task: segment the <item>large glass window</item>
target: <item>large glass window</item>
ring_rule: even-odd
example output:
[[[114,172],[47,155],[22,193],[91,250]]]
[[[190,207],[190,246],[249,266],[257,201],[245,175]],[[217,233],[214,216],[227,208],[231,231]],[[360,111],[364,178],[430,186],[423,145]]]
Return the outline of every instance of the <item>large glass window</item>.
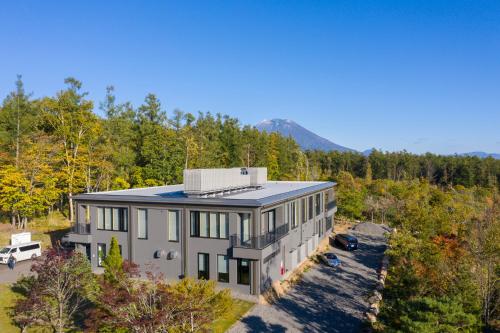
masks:
[[[294,201],[289,203],[290,207],[290,213],[289,211],[290,217],[291,227],[292,229],[297,227],[298,225],[297,211],[296,206],[296,202]]]
[[[138,214],[138,238],[141,239],[147,239],[148,237],[148,229],[147,222],[148,224],[147,217],[147,209],[139,209],[137,210]]]
[[[101,230],[104,229],[104,209],[102,208],[98,208],[97,211],[97,229]]]
[[[218,277],[218,281],[228,283],[229,281],[229,263],[228,256],[226,255],[218,255],[217,258],[218,258],[217,263]]]
[[[270,210],[272,211],[268,211],[263,214],[265,217],[267,221],[267,232],[272,233],[270,232],[274,232],[276,224],[275,215],[275,210]]]
[[[302,223],[308,222],[307,221],[307,214],[306,199],[304,198],[302,199],[301,200],[301,213]]]
[[[200,215],[200,225],[199,230],[200,228],[200,232],[199,236],[202,237],[208,237],[209,233],[208,215],[209,214],[205,212],[201,212]]]
[[[203,237],[208,238],[227,239],[228,237],[228,225],[229,221],[227,213],[207,212],[191,211],[191,237]]]
[[[228,234],[229,224],[228,215],[224,213],[220,213],[219,216],[219,223],[220,221],[219,228],[219,237],[222,238],[228,238]]]
[[[98,264],[99,268],[103,266],[104,259],[106,258],[106,244],[102,243],[98,243],[97,246]]]
[[[208,280],[209,278],[209,254],[205,253],[198,253],[198,279],[203,279]]]
[[[250,283],[250,261],[246,259],[238,259],[237,266],[237,283],[240,284],[249,285]]]
[[[242,213],[244,214],[240,214],[240,239],[243,244],[244,244],[250,241],[250,214],[246,213]]]
[[[128,208],[104,207],[97,207],[97,229],[100,230],[124,231],[128,230]]]
[[[179,211],[175,210],[169,210],[168,213],[168,219],[169,233],[168,238],[169,236],[169,241],[179,241],[179,214],[180,216]]]
[[[218,228],[217,213],[209,213],[210,224],[209,222],[210,229],[209,231],[210,233],[210,238],[218,238]]]
[[[309,196],[308,199],[308,218],[309,220],[313,218],[314,214],[314,205],[313,196]]]
[[[315,199],[316,216],[320,214],[321,212],[321,195],[319,192],[318,194],[316,194],[315,198],[316,200]]]
[[[112,208],[104,208],[104,215],[105,219],[104,223],[106,231],[107,230],[112,230]]]
[[[113,208],[112,213],[112,226],[113,230],[119,230],[119,209],[117,208]]]

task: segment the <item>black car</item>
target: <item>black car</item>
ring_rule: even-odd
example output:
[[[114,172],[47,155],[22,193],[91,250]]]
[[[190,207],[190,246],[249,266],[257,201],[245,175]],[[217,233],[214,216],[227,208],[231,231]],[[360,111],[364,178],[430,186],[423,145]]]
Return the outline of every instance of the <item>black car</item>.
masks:
[[[357,238],[351,235],[345,234],[337,234],[335,238],[335,243],[343,248],[348,251],[357,249],[358,247],[358,242]]]

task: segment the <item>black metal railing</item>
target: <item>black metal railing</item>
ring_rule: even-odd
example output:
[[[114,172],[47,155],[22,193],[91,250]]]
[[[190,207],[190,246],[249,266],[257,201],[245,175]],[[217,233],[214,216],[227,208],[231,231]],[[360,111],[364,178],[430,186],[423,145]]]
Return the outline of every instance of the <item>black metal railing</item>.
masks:
[[[327,203],[327,211],[328,211],[335,208],[337,205],[337,204],[336,200],[333,200]]]
[[[230,243],[232,247],[249,248],[258,249],[262,249],[267,246],[277,241],[288,233],[289,229],[289,225],[285,224],[278,227],[273,232],[269,232],[263,235],[255,236],[245,239],[240,235],[234,234],[230,236]]]
[[[325,229],[328,230],[332,227],[333,219],[333,217],[331,216],[329,217],[327,217],[326,220]]]
[[[90,234],[91,232],[90,224],[86,223],[75,223],[73,226],[73,232],[79,234]]]

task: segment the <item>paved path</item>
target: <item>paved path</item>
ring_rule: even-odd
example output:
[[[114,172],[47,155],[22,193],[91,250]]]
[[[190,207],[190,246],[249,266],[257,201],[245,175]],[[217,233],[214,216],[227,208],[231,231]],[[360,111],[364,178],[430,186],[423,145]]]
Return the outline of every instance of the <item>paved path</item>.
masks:
[[[233,333],[248,332],[341,332],[346,333],[359,331],[364,320],[364,313],[370,305],[365,301],[375,286],[377,279],[377,269],[380,264],[385,247],[385,239],[381,235],[373,236],[352,232],[359,239],[359,250],[350,253],[339,249],[332,249],[342,261],[342,267],[338,269],[331,268],[321,264],[310,269],[299,283],[285,296],[272,305],[257,305],[243,318],[227,332]]]
[[[27,260],[16,263],[14,270],[10,270],[6,264],[0,264],[0,283],[12,283],[18,280],[17,279],[23,275],[28,275],[32,274],[30,270],[32,264],[32,260]]]

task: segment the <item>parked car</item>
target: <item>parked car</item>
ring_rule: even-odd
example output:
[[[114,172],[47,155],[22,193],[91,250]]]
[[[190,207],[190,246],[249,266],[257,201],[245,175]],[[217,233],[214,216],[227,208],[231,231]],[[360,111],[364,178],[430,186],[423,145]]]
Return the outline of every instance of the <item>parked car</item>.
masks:
[[[351,235],[345,234],[337,234],[335,238],[335,243],[341,247],[348,251],[357,249],[358,247],[358,242],[357,238]]]
[[[13,245],[9,245],[5,247],[0,250],[0,264],[7,264],[8,261],[11,255],[14,257],[15,261],[21,261],[30,259],[34,259],[41,256],[41,246],[40,242],[31,242],[27,243]]]
[[[321,255],[323,262],[329,266],[333,267],[337,267],[341,265],[341,262],[339,258],[333,253],[326,253]]]

